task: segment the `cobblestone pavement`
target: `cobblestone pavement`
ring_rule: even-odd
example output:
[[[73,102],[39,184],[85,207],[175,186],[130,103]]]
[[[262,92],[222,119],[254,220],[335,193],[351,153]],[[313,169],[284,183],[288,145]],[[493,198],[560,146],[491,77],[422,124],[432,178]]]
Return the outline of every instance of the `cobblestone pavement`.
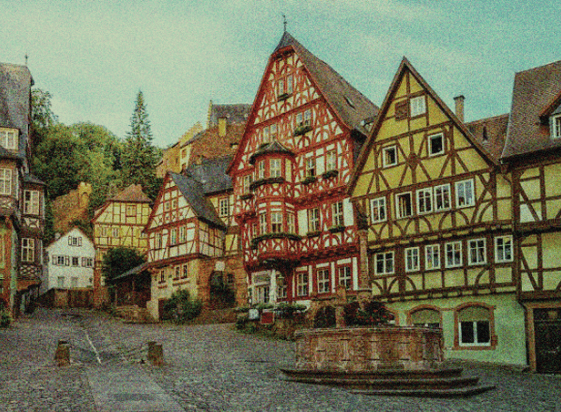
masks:
[[[393,397],[372,397],[352,394],[342,389],[289,382],[282,379],[279,367],[293,365],[293,343],[265,339],[238,333],[229,325],[178,326],[168,325],[140,325],[126,324],[97,312],[50,310],[40,309],[32,315],[20,319],[8,329],[0,329],[0,411],[37,412],[71,411],[82,412],[109,410],[98,401],[104,397],[99,388],[105,374],[130,375],[129,387],[143,377],[149,387],[186,411],[420,411],[464,412],[471,411],[542,411],[561,412],[561,376],[531,374],[500,367],[463,364],[464,374],[480,376],[483,383],[496,384],[496,390],[468,398],[448,399]],[[54,366],[53,357],[58,339],[66,339],[72,344],[72,366],[59,368]],[[157,341],[163,344],[166,364],[162,367],[153,367],[144,362],[147,341]],[[137,409],[129,403],[123,410],[141,411],[164,410],[147,402]],[[120,394],[123,399],[145,399],[136,387],[137,394]],[[121,385],[127,386],[124,378]]]

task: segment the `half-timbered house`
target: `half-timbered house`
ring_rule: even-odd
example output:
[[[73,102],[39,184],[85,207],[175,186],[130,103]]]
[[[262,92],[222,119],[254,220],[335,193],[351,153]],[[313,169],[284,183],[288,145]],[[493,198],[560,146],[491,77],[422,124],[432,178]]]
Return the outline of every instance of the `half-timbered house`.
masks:
[[[143,234],[143,230],[148,220],[151,210],[151,201],[143,191],[141,186],[133,184],[105,202],[101,208],[96,211],[92,220],[94,243],[96,250],[96,254],[94,266],[94,305],[98,307],[108,302],[107,290],[101,272],[101,265],[105,254],[109,249],[117,247],[126,247],[136,249],[145,254],[148,249],[148,238]]]
[[[37,296],[43,265],[43,246],[42,241],[44,226],[44,183],[31,175],[29,158],[32,152],[33,144],[30,133],[32,77],[27,67],[1,63],[0,68],[0,285],[0,308],[5,305],[16,316],[21,309],[25,309],[32,299]]]
[[[353,210],[346,191],[356,156],[366,136],[369,124],[377,112],[377,107],[348,83],[326,63],[316,57],[290,35],[286,31],[269,59],[250,113],[240,145],[228,172],[233,179],[235,200],[235,217],[240,227],[244,266],[248,274],[250,303],[285,301],[298,301],[307,305],[314,298],[332,297],[339,283],[351,291],[359,290],[358,237]]]
[[[239,251],[238,230],[232,215],[233,200],[231,178],[224,173],[232,157],[221,157],[203,160],[200,164],[193,164],[181,174],[170,172],[166,175],[145,229],[149,241],[148,264],[153,274],[151,300],[148,304],[148,309],[154,318],[159,319],[164,302],[179,290],[188,290],[192,296],[200,299],[207,305],[219,296],[213,296],[213,285],[226,285],[235,295],[236,302],[240,305],[245,304],[247,292],[245,276]]]
[[[516,364],[525,364],[524,319],[522,306],[517,301],[515,250],[511,202],[512,178],[500,165],[499,160],[504,141],[508,116],[500,116],[465,125],[463,121],[463,97],[456,98],[457,113],[453,113],[408,61],[403,59],[387,94],[372,132],[362,150],[351,183],[352,202],[364,217],[362,234],[368,250],[362,255],[363,265],[369,269],[373,296],[386,303],[401,325],[422,325],[442,328],[448,357]]]
[[[526,309],[526,317],[529,364],[532,369],[542,372],[561,372],[561,60],[554,63],[517,73],[515,77],[509,126],[502,159],[511,172],[513,183],[513,211],[516,246],[514,253],[516,263],[517,293],[520,301]]]

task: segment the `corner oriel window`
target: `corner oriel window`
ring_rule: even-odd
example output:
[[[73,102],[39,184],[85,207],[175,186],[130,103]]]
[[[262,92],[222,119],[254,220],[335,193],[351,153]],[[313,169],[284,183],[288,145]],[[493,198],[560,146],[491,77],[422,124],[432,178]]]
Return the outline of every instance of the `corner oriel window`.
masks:
[[[24,190],[24,214],[40,215],[40,192],[33,190]]]
[[[281,163],[282,165],[281,159],[270,159],[270,177],[273,178],[277,177],[281,177],[282,173],[281,172]]]

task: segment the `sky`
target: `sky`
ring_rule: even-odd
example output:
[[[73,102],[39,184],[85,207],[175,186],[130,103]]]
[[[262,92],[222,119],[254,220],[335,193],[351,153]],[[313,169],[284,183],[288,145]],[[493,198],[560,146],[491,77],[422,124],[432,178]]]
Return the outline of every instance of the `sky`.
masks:
[[[36,87],[51,93],[53,110],[62,123],[92,122],[106,127],[120,138],[126,136],[138,91],[143,91],[156,146],[164,148],[174,143],[196,122],[205,123],[210,100],[218,104],[252,103],[270,55],[283,35],[283,13],[287,20],[287,30],[307,49],[326,62],[375,104],[381,105],[401,60],[404,55],[452,109],[454,96],[465,95],[465,121],[507,113],[510,108],[513,77],[517,72],[561,60],[561,1],[445,0],[182,0],[111,0],[0,0],[0,62],[24,64],[26,54]]]

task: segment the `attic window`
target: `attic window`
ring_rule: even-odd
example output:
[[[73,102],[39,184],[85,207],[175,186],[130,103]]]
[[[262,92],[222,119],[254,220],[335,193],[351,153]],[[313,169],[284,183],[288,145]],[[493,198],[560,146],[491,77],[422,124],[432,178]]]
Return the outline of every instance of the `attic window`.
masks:
[[[345,96],[345,101],[346,99],[347,104],[353,108],[355,108],[355,106],[353,102],[349,97]]]
[[[11,150],[16,150],[17,132],[16,130],[1,130],[0,133],[0,145],[6,149]]]
[[[560,139],[561,137],[561,114],[559,114],[551,117],[551,134],[552,138],[556,139]]]
[[[425,113],[426,113],[426,105],[425,96],[418,96],[410,99],[410,116],[413,117],[419,116]]]

